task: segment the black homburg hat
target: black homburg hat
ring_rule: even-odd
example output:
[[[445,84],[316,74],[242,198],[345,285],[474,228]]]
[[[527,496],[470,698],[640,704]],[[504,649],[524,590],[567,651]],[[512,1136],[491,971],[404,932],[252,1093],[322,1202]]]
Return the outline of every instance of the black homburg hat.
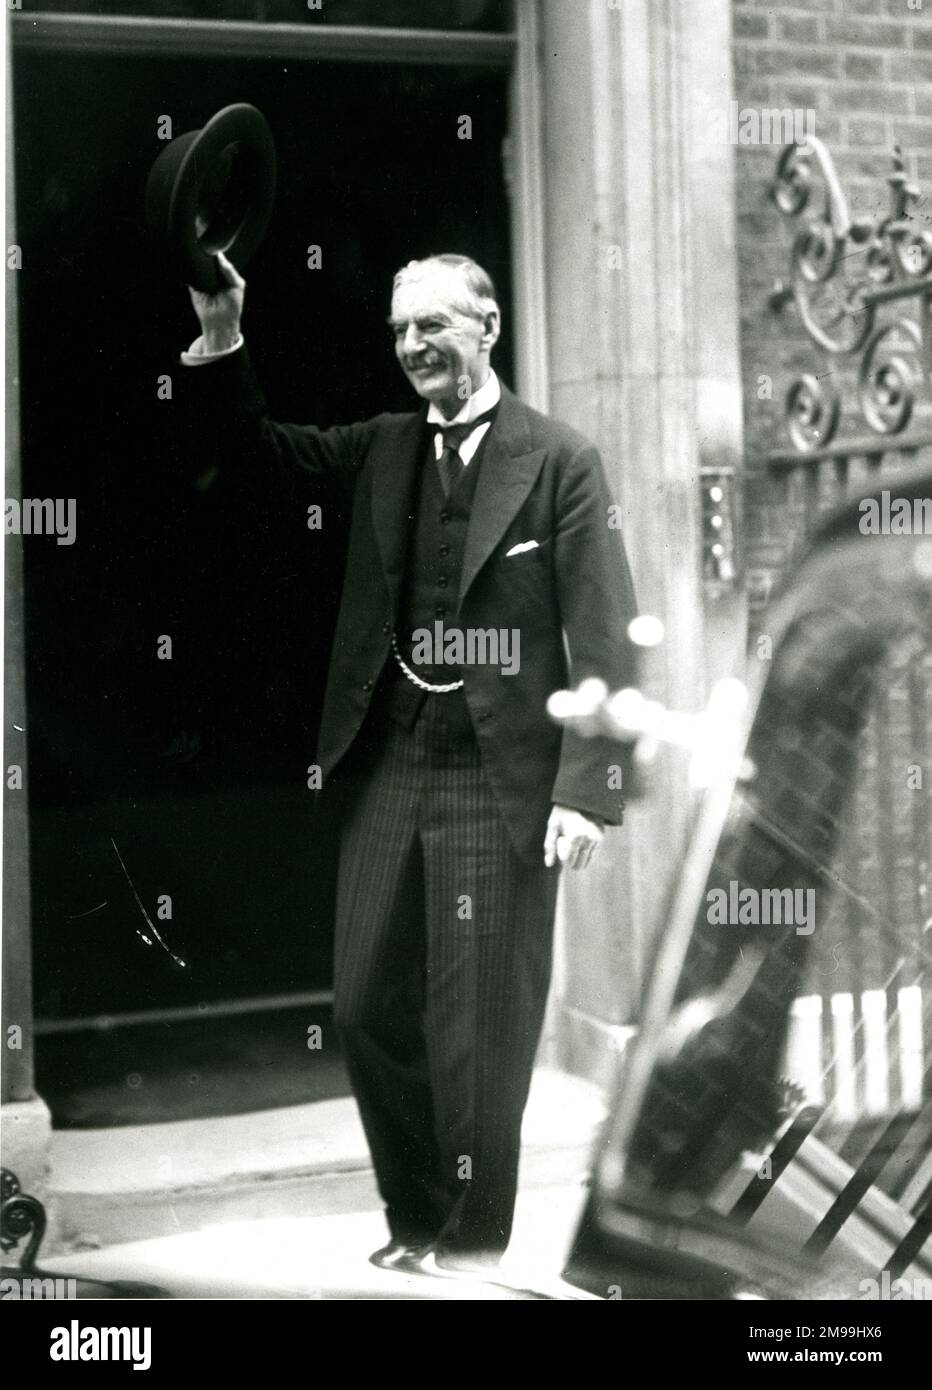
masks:
[[[185,284],[212,293],[224,286],[214,258],[222,250],[240,270],[258,248],[269,221],[275,192],[276,158],[271,132],[263,115],[250,104],[234,104],[221,109],[202,128],[174,137],[154,162],[146,186],[146,220],[150,232],[166,256],[172,270]]]

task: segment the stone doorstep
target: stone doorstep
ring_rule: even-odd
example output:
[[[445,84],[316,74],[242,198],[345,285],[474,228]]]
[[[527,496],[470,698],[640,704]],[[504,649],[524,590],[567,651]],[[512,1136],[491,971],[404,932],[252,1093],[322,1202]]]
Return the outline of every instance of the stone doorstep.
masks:
[[[489,1286],[464,1286],[381,1271],[368,1264],[366,1257],[386,1239],[381,1210],[305,1214],[292,1202],[290,1211],[277,1217],[207,1222],[196,1230],[114,1244],[95,1251],[63,1252],[43,1260],[43,1269],[60,1276],[141,1281],[153,1284],[173,1298],[259,1299],[462,1299],[507,1297],[507,1293]],[[505,1263],[506,1279],[517,1287],[549,1290],[561,1298],[590,1298],[558,1281],[586,1196],[584,1188],[573,1184],[555,1189],[539,1188],[519,1193],[513,1237]]]
[[[54,1131],[52,1138],[50,1205],[59,1233],[50,1249],[67,1249],[164,1236],[197,1229],[208,1223],[321,1212],[342,1213],[380,1208],[365,1139],[354,1102],[348,1098],[235,1116],[96,1130]],[[534,1188],[577,1182],[585,1174],[604,1108],[601,1094],[587,1082],[556,1071],[537,1069],[523,1125],[522,1187]]]

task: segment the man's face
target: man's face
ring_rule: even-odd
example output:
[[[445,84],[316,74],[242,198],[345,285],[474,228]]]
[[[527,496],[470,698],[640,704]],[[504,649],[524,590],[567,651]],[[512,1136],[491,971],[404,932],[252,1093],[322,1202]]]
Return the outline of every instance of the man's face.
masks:
[[[394,334],[396,355],[405,374],[419,396],[438,405],[448,417],[457,413],[473,390],[477,389],[487,377],[489,352],[498,335],[497,316],[492,314],[486,321],[467,312],[468,295],[461,274],[453,267],[428,266],[415,278],[404,281],[393,294],[390,320]]]

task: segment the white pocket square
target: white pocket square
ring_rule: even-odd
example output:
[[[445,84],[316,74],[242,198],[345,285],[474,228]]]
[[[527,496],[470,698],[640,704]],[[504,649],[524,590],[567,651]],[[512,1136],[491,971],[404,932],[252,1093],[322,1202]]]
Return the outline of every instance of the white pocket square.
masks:
[[[538,547],[540,543],[535,540],[532,540],[517,544],[510,549],[506,554],[505,558],[509,558],[516,555]]]

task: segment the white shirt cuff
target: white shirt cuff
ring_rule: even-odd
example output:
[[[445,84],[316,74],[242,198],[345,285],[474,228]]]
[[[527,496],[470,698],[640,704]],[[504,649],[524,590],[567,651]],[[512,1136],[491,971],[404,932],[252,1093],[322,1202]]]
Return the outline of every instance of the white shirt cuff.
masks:
[[[210,363],[226,357],[239,350],[244,344],[243,335],[240,331],[231,347],[215,353],[205,353],[203,335],[198,336],[187,351],[181,352],[181,362],[187,366],[196,366]]]

